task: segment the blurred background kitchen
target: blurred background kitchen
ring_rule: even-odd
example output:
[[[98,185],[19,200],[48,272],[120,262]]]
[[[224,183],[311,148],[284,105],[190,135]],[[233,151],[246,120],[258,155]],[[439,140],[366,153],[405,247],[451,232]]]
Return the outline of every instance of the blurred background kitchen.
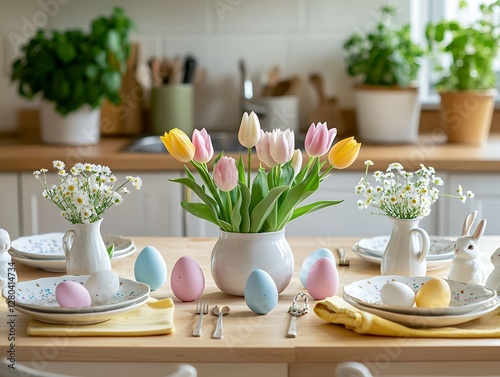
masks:
[[[18,53],[18,49],[34,32],[37,27],[61,29],[70,28],[88,29],[90,20],[100,15],[109,14],[114,6],[120,6],[139,28],[132,36],[139,45],[137,64],[133,68],[139,74],[148,73],[148,64],[153,57],[173,59],[177,57],[184,59],[191,54],[197,61],[194,121],[196,127],[211,130],[235,130],[241,118],[242,75],[240,60],[244,63],[247,74],[253,83],[253,97],[258,101],[268,81],[300,78],[299,85],[289,90],[298,96],[299,111],[296,115],[293,108],[282,116],[296,121],[302,131],[307,127],[312,112],[318,109],[320,99],[309,75],[319,72],[326,97],[336,97],[338,106],[343,109],[353,109],[352,79],[345,73],[342,45],[346,38],[356,30],[361,32],[375,22],[380,6],[388,3],[381,0],[354,0],[350,1],[330,0],[144,0],[101,1],[54,0],[18,1],[0,0],[0,94],[1,132],[16,131],[19,108],[38,108],[38,102],[21,99],[9,78],[10,64]],[[391,1],[398,10],[397,21],[402,23],[410,21],[411,1]],[[138,78],[141,85],[151,85],[151,78]],[[146,89],[144,100],[147,109],[149,96]],[[148,122],[140,126],[147,132],[150,126]],[[348,118],[351,113],[347,112],[343,116]]]

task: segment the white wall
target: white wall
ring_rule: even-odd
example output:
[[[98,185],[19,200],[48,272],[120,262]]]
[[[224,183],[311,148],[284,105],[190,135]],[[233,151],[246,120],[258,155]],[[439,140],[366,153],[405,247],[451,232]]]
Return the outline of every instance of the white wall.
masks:
[[[400,8],[398,22],[409,21],[409,0],[166,0],[0,0],[0,106],[0,131],[16,129],[16,111],[22,107],[37,107],[36,102],[29,102],[19,98],[14,85],[10,83],[8,74],[11,61],[16,54],[17,40],[33,32],[31,25],[59,28],[78,27],[87,28],[90,20],[98,15],[109,13],[113,6],[120,5],[137,24],[139,31],[133,38],[141,42],[141,60],[145,62],[152,55],[172,57],[176,55],[194,54],[207,73],[206,80],[196,88],[196,126],[214,130],[230,130],[239,127],[240,113],[239,104],[240,82],[238,71],[238,60],[243,58],[246,62],[256,88],[264,74],[274,65],[279,65],[284,76],[299,73],[305,80],[300,89],[301,115],[301,128],[305,128],[306,115],[317,103],[316,94],[307,80],[310,73],[316,71],[325,76],[325,94],[339,96],[341,107],[353,107],[351,80],[344,72],[342,42],[354,31],[363,31],[374,22],[379,7],[390,2]]]

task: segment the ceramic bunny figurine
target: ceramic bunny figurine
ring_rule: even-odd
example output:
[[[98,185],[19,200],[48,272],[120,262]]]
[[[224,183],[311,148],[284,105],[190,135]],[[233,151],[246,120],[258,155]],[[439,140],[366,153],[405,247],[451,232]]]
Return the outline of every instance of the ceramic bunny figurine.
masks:
[[[3,229],[0,229],[0,290],[4,288],[8,284],[9,280],[9,272],[10,274],[11,282],[12,280],[13,273],[14,275],[15,282],[17,282],[17,276],[16,271],[12,269],[12,265],[10,265],[11,257],[8,251],[10,248],[10,237],[8,232]]]
[[[500,291],[500,248],[497,248],[493,253],[490,258],[490,260],[494,267],[493,271],[490,273],[486,281],[485,286],[488,288],[493,289],[499,293]]]
[[[463,225],[462,236],[458,237],[455,246],[455,255],[450,269],[448,279],[454,280],[469,284],[484,284],[486,276],[484,268],[479,258],[479,251],[478,242],[484,233],[486,225],[486,219],[481,220],[474,232],[474,234],[470,235],[470,230],[478,212],[474,211],[466,217]]]

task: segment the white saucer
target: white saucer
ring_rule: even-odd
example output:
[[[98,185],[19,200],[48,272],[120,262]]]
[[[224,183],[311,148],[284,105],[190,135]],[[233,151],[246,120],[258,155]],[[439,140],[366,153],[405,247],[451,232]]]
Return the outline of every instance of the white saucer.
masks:
[[[16,306],[25,309],[39,312],[62,313],[92,313],[112,310],[131,305],[141,300],[145,297],[149,295],[150,288],[147,284],[124,278],[119,278],[120,283],[118,292],[107,302],[104,304],[80,308],[62,308],[58,303],[55,296],[55,290],[58,284],[64,281],[72,281],[83,285],[87,280],[90,275],[65,275],[65,276],[42,278],[28,281],[18,282],[16,286],[15,298]],[[7,287],[1,292],[6,299],[9,293]]]
[[[112,310],[92,313],[59,313],[41,312],[15,306],[15,309],[20,312],[28,315],[35,319],[46,323],[72,325],[83,325],[94,324],[107,321],[119,314],[127,313],[141,306],[148,301],[149,295],[141,300],[129,306]]]
[[[356,254],[363,259],[371,263],[374,263],[380,265],[382,261],[382,256],[375,256],[371,254],[366,252],[363,250],[356,247],[356,243],[352,248],[355,254]],[[428,260],[426,258],[427,267],[427,271],[430,271],[450,266],[452,259]]]
[[[454,257],[454,246],[456,239],[450,237],[434,236],[430,236],[430,247],[429,252],[426,258],[427,261],[432,260],[450,259]],[[385,236],[378,236],[370,238],[363,238],[357,242],[358,248],[367,253],[376,256],[382,257],[390,237],[387,235]]]
[[[432,316],[410,315],[385,311],[362,305],[353,300],[348,297],[343,297],[347,302],[354,307],[394,322],[396,322],[409,327],[430,328],[452,326],[467,322],[481,317],[497,308],[500,304],[499,298],[494,299],[467,313],[456,315]]]
[[[36,259],[26,258],[20,255],[16,252],[10,248],[9,252],[14,262],[18,262],[31,267],[38,268],[51,272],[66,272],[66,259]],[[131,255],[136,251],[136,247],[134,245],[132,248],[123,253],[119,255],[114,254],[112,260],[113,261],[117,260],[122,259]]]
[[[11,248],[20,256],[31,259],[50,260],[58,260],[65,259],[65,256],[62,244],[62,239],[65,233],[58,232],[49,233],[20,237],[12,241]],[[107,249],[112,243],[114,246],[114,255],[118,256],[127,252],[132,248],[135,247],[131,240],[120,236],[112,235],[103,235],[102,237]]]

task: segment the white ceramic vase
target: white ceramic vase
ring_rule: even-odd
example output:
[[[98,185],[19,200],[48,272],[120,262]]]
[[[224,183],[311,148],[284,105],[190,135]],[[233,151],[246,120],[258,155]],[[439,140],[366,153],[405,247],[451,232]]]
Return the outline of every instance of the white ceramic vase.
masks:
[[[392,232],[381,262],[381,275],[399,275],[409,277],[425,276],[427,268],[426,257],[430,247],[430,239],[427,233],[424,229],[417,227],[421,218],[411,219],[400,219],[389,217],[392,223]]]
[[[96,271],[105,270],[111,270],[111,262],[104,242],[100,230],[102,219],[89,224],[73,224],[73,229],[67,231],[63,237],[63,247],[66,258],[66,273],[70,275],[90,275]]]
[[[245,285],[250,274],[256,269],[261,269],[267,272],[273,279],[279,293],[285,290],[292,278],[294,266],[293,252],[285,237],[285,230],[275,232],[261,233],[234,233],[221,231],[220,235],[213,249],[211,256],[211,271],[215,282],[219,289],[228,294],[238,296],[244,296]]]
[[[85,106],[74,112],[72,112],[64,116],[55,111],[55,107],[52,102],[42,101],[40,111],[41,141],[46,144],[69,145],[90,145],[97,144],[100,139],[100,109],[93,109],[89,106]]]
[[[390,88],[374,86],[360,86],[355,89],[356,112],[358,128],[358,133],[362,141],[384,144],[409,143],[413,143],[417,141],[418,137],[420,114],[421,107],[418,96],[418,92],[416,88]]]

